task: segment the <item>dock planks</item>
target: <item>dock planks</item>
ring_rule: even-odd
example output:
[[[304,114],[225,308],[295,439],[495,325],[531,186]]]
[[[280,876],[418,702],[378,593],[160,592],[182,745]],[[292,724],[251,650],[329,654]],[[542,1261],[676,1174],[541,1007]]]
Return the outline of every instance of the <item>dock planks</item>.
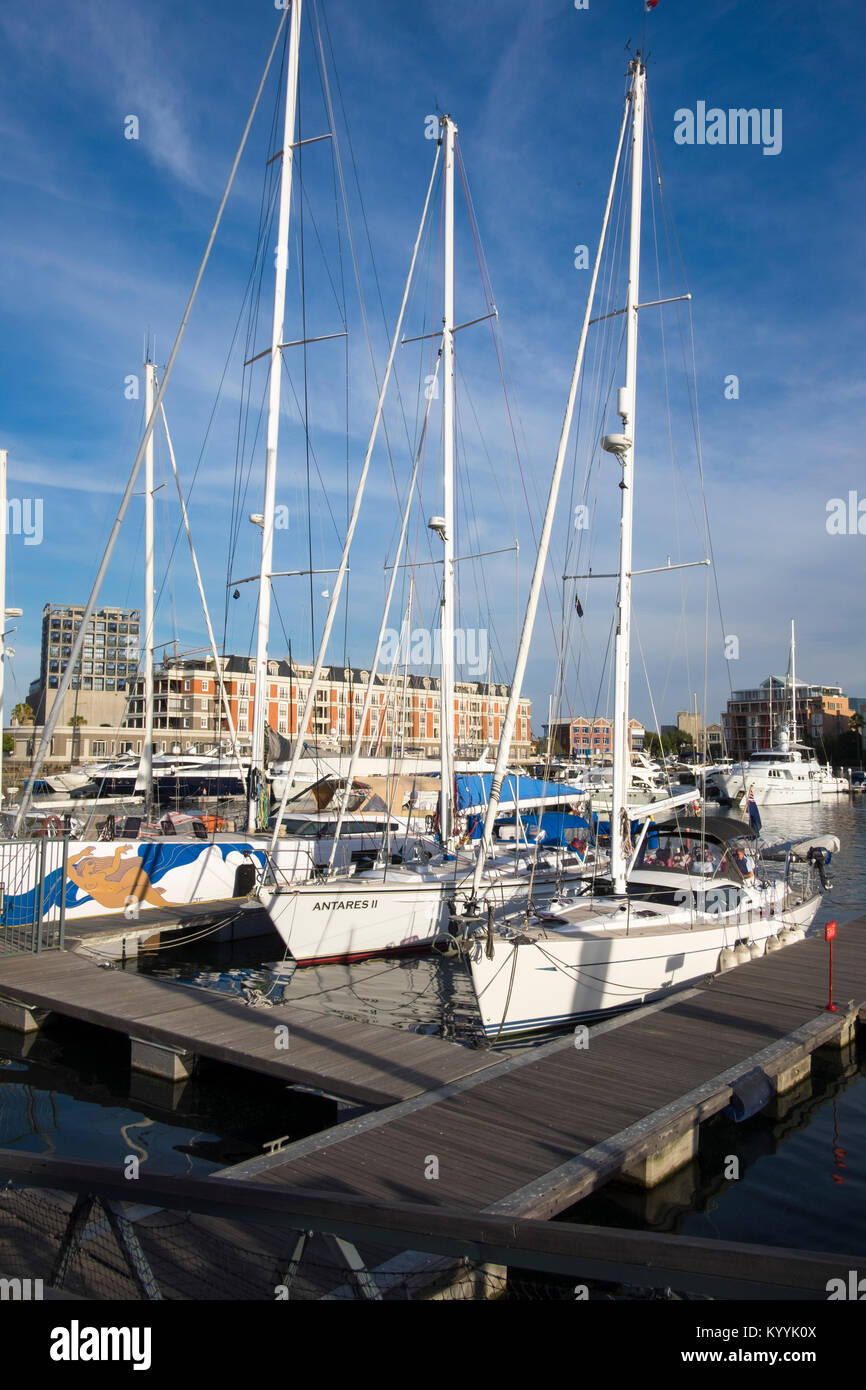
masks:
[[[724,1108],[730,1099],[732,1082],[759,1064],[772,1074],[831,1038],[850,1004],[856,1011],[866,1000],[866,918],[841,927],[835,944],[834,993],[842,1014],[827,1014],[827,948],[822,938],[809,938],[631,1015],[607,1021],[591,1030],[588,1049],[577,1049],[568,1037],[495,1065],[441,1091],[302,1140],[277,1154],[228,1169],[224,1175],[284,1185],[294,1190],[358,1194],[381,1200],[405,1200],[526,1217],[550,1217],[584,1196],[649,1149]],[[438,1161],[438,1180],[426,1177],[432,1156]]]
[[[103,969],[73,954],[56,952],[0,959],[0,997],[133,1036],[138,1039],[189,1052],[327,1092],[339,1098],[374,1106],[385,1106],[413,1097],[491,1065],[491,1056],[433,1038],[371,1023],[356,1022],[298,1005],[261,1009],[197,988],[112,969]],[[276,1027],[288,1025],[288,1049],[276,1047]]]

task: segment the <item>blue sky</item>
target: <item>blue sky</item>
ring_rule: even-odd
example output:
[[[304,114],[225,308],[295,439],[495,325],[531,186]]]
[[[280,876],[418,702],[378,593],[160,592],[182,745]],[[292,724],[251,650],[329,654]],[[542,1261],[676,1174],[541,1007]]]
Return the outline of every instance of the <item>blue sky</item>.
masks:
[[[433,156],[424,117],[441,109],[454,114],[493,289],[523,475],[519,473],[488,325],[459,336],[461,422],[458,551],[521,548],[462,568],[459,622],[489,631],[493,675],[507,680],[513,650],[516,590],[524,595],[533,551],[526,501],[539,525],[590,275],[574,268],[574,246],[595,247],[622,107],[627,40],[647,43],[650,107],[667,211],[675,226],[686,274],[656,271],[651,220],[644,232],[644,298],[690,290],[707,497],[724,626],[711,588],[705,710],[715,719],[729,692],[785,669],[790,618],[797,618],[798,674],[864,695],[864,535],[828,535],[827,502],[855,491],[865,503],[861,101],[854,54],[864,30],[862,4],[661,2],[646,19],[637,0],[542,0],[459,6],[318,0],[330,32],[387,322],[393,326]],[[10,497],[43,499],[42,544],[9,536],[7,603],[23,607],[7,676],[7,711],[37,673],[42,604],[85,600],[142,428],[141,402],[124,399],[124,378],[140,371],[144,332],[155,335],[157,361],[165,362],[279,15],[267,2],[132,6],[75,0],[61,12],[8,0],[0,17],[5,62],[0,102],[0,253],[4,355],[1,444],[9,450]],[[191,484],[251,266],[276,88],[270,84],[165,402],[185,487]],[[661,331],[676,375],[684,313],[666,308],[642,317],[638,415],[635,565],[704,555],[685,387],[672,385],[668,422]],[[290,389],[285,392],[278,501],[289,507],[290,528],[277,534],[276,569],[335,566],[346,505],[345,344],[337,339],[308,353],[314,486],[308,497],[304,441]],[[653,722],[643,663],[661,722],[704,697],[705,571],[636,583],[632,712]],[[234,351],[189,505],[216,628],[222,634],[243,352]],[[352,566],[348,611],[335,628],[332,660],[368,664],[397,519],[387,454],[378,447]],[[341,314],[331,158],[325,142],[304,152],[308,335],[339,331]],[[586,616],[568,666],[565,708],[609,713],[606,649],[613,589],[602,581],[581,593]],[[675,144],[675,111],[698,105],[782,110],[782,149]],[[527,678],[537,730],[546,716],[571,513],[563,507]],[[349,473],[356,478],[376,397],[344,240],[349,330]],[[182,544],[160,597],[156,639],[199,648],[205,637]],[[134,499],[102,596],[106,603],[142,606],[142,502]],[[310,657],[310,591],[303,580],[280,580],[273,652]],[[458,205],[457,320],[485,312],[467,218]],[[590,544],[594,569],[611,569],[616,525],[610,472],[601,471]],[[439,210],[405,333],[428,331],[435,319]],[[355,192],[350,197],[378,371],[386,358],[382,317]],[[301,99],[304,136],[326,128],[309,27],[305,24]],[[412,439],[426,348],[400,350],[400,382]],[[250,651],[255,596],[250,585],[229,606],[228,649]],[[425,517],[437,510],[438,423],[435,410],[423,486]],[[395,405],[386,414],[397,478],[408,477],[407,434]],[[167,486],[159,496],[161,570],[174,541],[178,514]],[[263,448],[249,440],[243,466],[252,468],[244,512],[260,510]],[[231,579],[256,569],[254,529],[242,523]],[[430,569],[419,571],[413,626],[434,622]],[[287,329],[299,337],[297,235],[292,242]],[[255,351],[267,342],[271,283],[266,272]],[[326,580],[313,586],[313,631],[324,619]],[[722,633],[738,637],[739,660],[724,661]],[[428,554],[424,523],[411,531],[411,551]],[[126,115],[139,116],[140,139],[124,140]],[[294,390],[302,391],[301,358],[287,364]],[[728,376],[738,377],[739,398],[724,398]],[[582,478],[588,441],[579,441],[577,471]],[[251,387],[257,402],[265,386],[261,368]]]

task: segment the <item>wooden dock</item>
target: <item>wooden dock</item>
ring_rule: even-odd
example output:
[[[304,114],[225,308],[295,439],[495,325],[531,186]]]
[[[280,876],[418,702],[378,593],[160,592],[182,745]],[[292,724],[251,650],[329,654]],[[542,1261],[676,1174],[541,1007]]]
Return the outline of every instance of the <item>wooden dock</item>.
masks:
[[[150,1205],[127,1206],[128,1185],[115,1167],[63,1163],[43,1156],[5,1155],[9,1176],[119,1202],[127,1225],[116,1232],[132,1273],[100,1245],[106,1223],[94,1219],[81,1234],[82,1296],[136,1296],[200,1296],[203,1261],[218,1296],[273,1298],[275,1280],[291,1287],[290,1297],[491,1297],[505,1291],[507,1267],[575,1271],[576,1277],[690,1290],[716,1297],[826,1297],[827,1278],[859,1258],[578,1226],[541,1224],[613,1178],[625,1176],[649,1188],[695,1156],[700,1124],[753,1086],[758,1106],[774,1092],[795,1094],[820,1046],[842,1047],[866,1012],[866,918],[839,929],[835,953],[836,1013],[826,1012],[827,947],[820,937],[801,942],[667,999],[595,1025],[584,1039],[568,1035],[513,1057],[472,1051],[393,1029],[338,1020],[304,1008],[257,1010],[194,989],[96,967],[74,956],[54,954],[0,961],[0,1006],[30,1014],[46,1009],[125,1032],[174,1054],[182,1045],[218,1060],[317,1085],[386,1107],[200,1181],[143,1176],[136,1195]],[[51,1249],[62,1249],[76,1224],[69,1201],[40,1215],[27,1191],[6,1199],[7,1222],[56,1228]],[[291,1047],[282,1055],[273,1048],[274,1029],[286,1017]],[[181,1225],[166,1223],[162,1205],[191,1214]]]
[[[193,1057],[199,1056],[262,1073],[364,1105],[387,1106],[430,1091],[491,1065],[491,1055],[444,1041],[376,1024],[353,1021],[298,1005],[257,1008],[206,990],[100,966],[67,952],[0,958],[0,1025],[26,1032],[39,1026],[41,1013],[55,1013],[131,1036],[133,1067],[171,1081],[189,1076]]]
[[[827,947],[822,937],[799,942],[671,998],[591,1028],[587,1047],[575,1047],[575,1037],[561,1038],[384,1111],[352,1121],[225,1171],[224,1176],[286,1185],[294,1192],[352,1193],[383,1201],[413,1201],[519,1217],[552,1217],[618,1174],[650,1187],[696,1154],[699,1123],[727,1107],[743,1078],[760,1068],[772,1088],[784,1093],[808,1074],[815,1049],[849,1041],[866,1000],[866,918],[841,927],[835,945],[835,997],[841,1012],[827,1013]]]

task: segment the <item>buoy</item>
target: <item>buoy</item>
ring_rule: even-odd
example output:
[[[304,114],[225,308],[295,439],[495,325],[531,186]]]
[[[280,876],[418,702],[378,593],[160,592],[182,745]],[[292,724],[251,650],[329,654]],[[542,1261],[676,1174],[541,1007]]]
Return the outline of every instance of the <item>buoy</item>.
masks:
[[[766,941],[766,953],[775,952],[781,948],[781,943],[776,935],[770,935]]]
[[[736,958],[733,949],[727,947],[722,950],[720,954],[717,969],[720,974],[731,969],[737,964]]]
[[[805,939],[805,933],[799,925],[795,924],[789,928],[790,938],[793,942]]]
[[[735,959],[737,964],[748,963],[751,959],[749,948],[744,942],[738,942],[734,951]]]
[[[765,952],[765,943],[763,942],[751,941],[749,945],[750,958],[754,960],[762,957]]]
[[[782,946],[787,946],[795,939],[788,927],[784,927],[778,937],[779,941]]]

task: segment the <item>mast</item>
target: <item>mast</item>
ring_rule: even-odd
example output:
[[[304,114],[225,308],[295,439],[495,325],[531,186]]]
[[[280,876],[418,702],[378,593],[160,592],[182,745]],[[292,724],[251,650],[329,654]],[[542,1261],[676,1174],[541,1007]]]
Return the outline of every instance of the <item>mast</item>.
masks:
[[[623,894],[626,888],[625,873],[626,866],[623,842],[628,826],[627,794],[630,763],[628,740],[629,672],[633,509],[634,499],[634,457],[639,276],[645,78],[645,69],[639,53],[628,67],[632,74],[631,189],[629,259],[627,302],[626,384],[618,394],[618,412],[622,418],[624,436],[608,437],[604,445],[620,457],[622,480],[618,613],[615,652],[614,764],[611,819],[611,875],[615,894]]]
[[[145,534],[144,623],[145,645],[144,681],[145,717],[143,747],[138,779],[143,782],[145,819],[148,823],[152,820],[153,798],[154,679],[154,431],[148,436],[145,457]],[[155,368],[148,352],[145,364],[145,418],[149,421],[154,408]]]
[[[287,72],[276,263],[271,341],[264,500],[262,525],[251,759],[248,787],[248,831],[258,829],[259,799],[265,764],[265,726],[268,707],[268,648],[271,595],[271,580],[282,361],[282,350],[288,259],[288,240],[292,184],[302,0],[292,0]]]
[[[794,621],[792,618],[791,625],[791,671],[792,693],[791,703],[792,711],[792,731],[791,746],[796,745],[797,737],[796,690],[795,665],[795,642]]]
[[[454,721],[454,401],[455,377],[454,336],[454,144],[457,128],[451,117],[446,115],[441,119],[445,140],[445,217],[444,240],[443,371],[443,582],[440,623],[441,658],[440,791],[440,837],[445,854],[453,853]]]
[[[2,807],[2,769],[3,703],[5,679],[5,657],[6,653],[5,642],[6,616],[5,598],[6,584],[6,533],[7,511],[7,450],[0,450],[0,807]]]

